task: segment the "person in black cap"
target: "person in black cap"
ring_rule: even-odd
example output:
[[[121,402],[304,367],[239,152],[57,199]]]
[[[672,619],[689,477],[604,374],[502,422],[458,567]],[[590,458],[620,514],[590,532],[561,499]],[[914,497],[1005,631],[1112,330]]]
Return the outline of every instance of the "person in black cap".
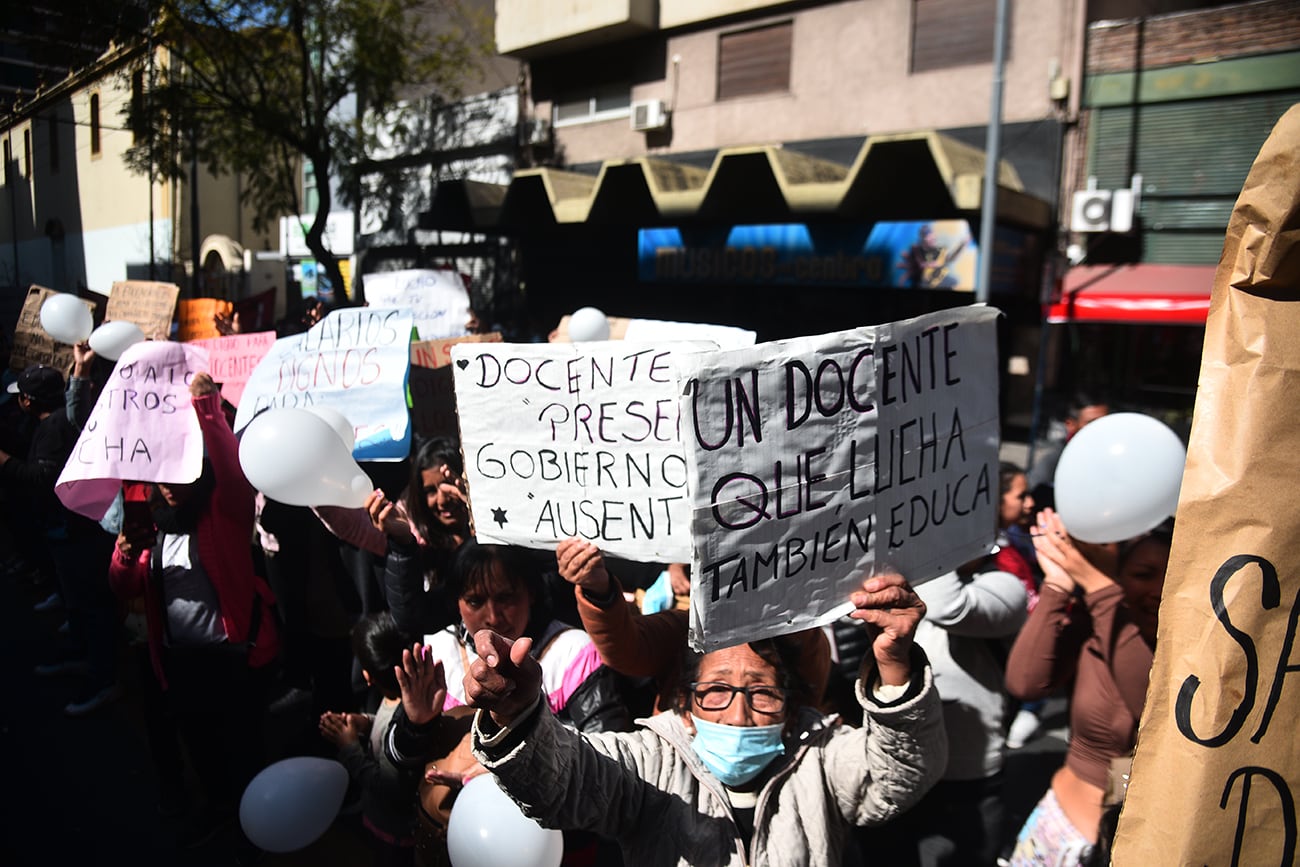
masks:
[[[21,409],[38,420],[27,457],[23,459],[0,450],[0,486],[30,498],[33,509],[45,529],[45,541],[54,564],[68,616],[72,640],[86,657],[37,666],[37,675],[85,674],[89,680],[86,690],[64,708],[69,716],[83,716],[117,699],[121,693],[116,681],[116,626],[114,602],[107,581],[107,568],[114,540],[93,521],[66,509],[55,495],[54,486],[80,434],[67,416],[63,375],[53,367],[38,364],[28,366],[8,389],[16,394]]]

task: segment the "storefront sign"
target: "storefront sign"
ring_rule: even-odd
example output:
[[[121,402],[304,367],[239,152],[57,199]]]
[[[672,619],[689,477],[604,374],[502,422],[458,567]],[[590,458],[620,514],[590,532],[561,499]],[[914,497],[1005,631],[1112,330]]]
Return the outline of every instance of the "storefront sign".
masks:
[[[975,286],[979,253],[969,224],[963,220],[928,221],[878,222],[867,233],[864,226],[815,226],[804,224],[743,225],[719,229],[706,227],[641,229],[638,234],[639,277],[642,282],[715,283],[864,286],[972,291]]]

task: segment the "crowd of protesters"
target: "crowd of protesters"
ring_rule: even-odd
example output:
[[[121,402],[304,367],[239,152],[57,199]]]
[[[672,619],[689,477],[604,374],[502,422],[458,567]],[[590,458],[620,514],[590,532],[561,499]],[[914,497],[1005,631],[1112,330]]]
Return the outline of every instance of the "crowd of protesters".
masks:
[[[468,780],[487,772],[549,827],[563,828],[565,864],[1066,865],[1104,863],[1117,797],[1109,778],[1132,752],[1154,644],[1154,620],[1170,544],[1167,528],[1116,546],[1077,543],[1020,467],[1003,464],[995,544],[988,556],[913,588],[905,574],[863,575],[851,615],[827,627],[702,654],[687,649],[689,566],[614,562],[592,543],[570,538],[548,552],[481,544],[472,537],[460,447],[449,439],[418,440],[404,463],[365,465],[377,486],[363,509],[287,507],[256,492],[241,473],[229,410],[210,376],[196,375],[189,389],[205,447],[202,473],[189,484],[124,484],[120,501],[99,524],[71,511],[54,494],[54,484],[110,366],[82,345],[71,372],[28,366],[10,387],[0,446],[0,490],[10,531],[7,568],[49,590],[36,608],[66,611],[62,655],[38,666],[39,677],[76,679],[82,687],[64,711],[85,718],[120,700],[136,702],[158,785],[159,812],[173,823],[180,848],[238,838],[238,799],[252,776],[274,759],[261,732],[273,714],[291,713],[308,722],[285,749],[338,757],[353,778],[355,812],[377,865],[447,864],[446,827],[457,796]],[[1017,837],[1003,809],[1005,759],[1041,726],[1042,701],[1057,694],[1071,701],[1068,759]],[[1075,425],[1105,413],[1095,400]]]

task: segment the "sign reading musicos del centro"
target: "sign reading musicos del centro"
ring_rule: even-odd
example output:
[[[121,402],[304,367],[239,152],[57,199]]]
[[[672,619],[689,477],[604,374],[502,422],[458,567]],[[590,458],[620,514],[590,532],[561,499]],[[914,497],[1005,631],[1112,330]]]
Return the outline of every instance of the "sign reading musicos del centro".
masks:
[[[969,223],[963,220],[880,221],[867,232],[863,225],[776,224],[678,228],[645,228],[638,232],[638,275],[641,282],[717,282],[790,285],[863,286],[973,291],[980,257]],[[1000,257],[995,261],[994,290],[1015,286],[1027,248],[1022,233],[1000,227],[996,238]]]

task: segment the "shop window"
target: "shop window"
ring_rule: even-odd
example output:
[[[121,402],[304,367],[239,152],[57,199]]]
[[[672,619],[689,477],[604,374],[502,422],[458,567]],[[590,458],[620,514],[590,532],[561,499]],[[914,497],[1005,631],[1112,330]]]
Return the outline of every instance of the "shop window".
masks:
[[[90,94],[89,107],[90,152],[92,156],[99,156],[101,152],[100,99],[98,92]]]
[[[996,15],[996,0],[913,0],[913,16],[911,70],[917,72],[991,62],[993,58]],[[1008,56],[1010,46],[1008,25]]]
[[[630,114],[631,104],[631,87],[625,83],[616,83],[565,95],[555,101],[554,112],[554,124],[561,125],[588,122],[626,117]]]
[[[29,127],[23,130],[23,146],[24,150],[23,157],[23,174],[30,180],[32,176],[31,129]]]
[[[722,100],[750,95],[790,91],[793,24],[789,21],[779,23],[752,29],[721,34],[719,40],[717,99]]]
[[[11,178],[12,152],[10,140],[7,136],[3,143],[3,180],[5,184],[11,183]]]

